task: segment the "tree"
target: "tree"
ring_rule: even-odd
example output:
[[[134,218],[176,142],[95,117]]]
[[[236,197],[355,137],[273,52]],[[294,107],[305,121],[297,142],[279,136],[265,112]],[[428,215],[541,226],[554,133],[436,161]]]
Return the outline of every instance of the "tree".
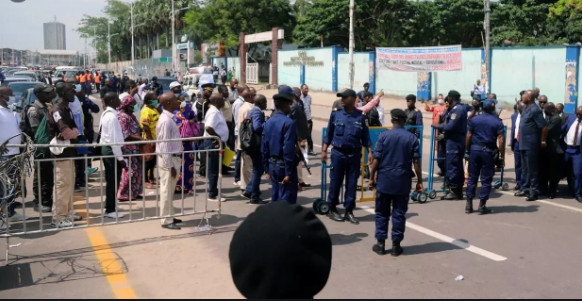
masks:
[[[550,7],[548,30],[554,38],[555,42],[569,43],[573,44],[582,42],[582,0],[560,0]]]
[[[491,19],[491,45],[502,45],[505,40],[509,40],[514,44],[529,46],[538,45],[548,45],[560,43],[560,34],[552,35],[549,29],[548,24],[549,9],[557,0],[500,0],[498,7],[492,8]]]

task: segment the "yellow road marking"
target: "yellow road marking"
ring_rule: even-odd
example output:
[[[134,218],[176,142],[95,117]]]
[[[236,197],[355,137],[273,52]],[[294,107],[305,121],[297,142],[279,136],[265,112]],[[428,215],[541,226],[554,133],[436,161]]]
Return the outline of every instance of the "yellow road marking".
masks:
[[[105,275],[112,289],[114,294],[117,299],[137,299],[135,292],[131,287],[123,270],[122,265],[117,259],[114,253],[111,249],[103,233],[98,228],[87,228],[86,230],[93,248],[96,256]]]

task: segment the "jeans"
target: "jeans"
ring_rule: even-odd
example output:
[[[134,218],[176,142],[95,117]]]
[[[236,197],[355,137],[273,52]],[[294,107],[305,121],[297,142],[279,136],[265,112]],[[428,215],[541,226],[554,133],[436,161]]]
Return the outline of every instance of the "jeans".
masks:
[[[39,202],[42,206],[52,207],[53,203],[54,172],[54,166],[52,162],[48,161],[49,162],[40,162],[36,163],[34,167],[35,169],[33,183],[33,193],[35,197],[34,203],[38,206]]]
[[[242,151],[240,150],[236,150],[235,170],[234,180],[235,182],[239,182],[241,178],[241,167]]]
[[[212,152],[209,152],[202,155],[205,156],[207,154],[208,158],[207,164],[208,166],[208,172],[207,176],[209,188],[208,186],[208,194],[209,198],[213,199],[218,197],[218,190],[217,186],[218,184],[219,158],[219,154],[216,150]],[[208,150],[216,149],[213,143],[213,140],[205,140],[203,143],[203,149]]]
[[[106,208],[105,213],[110,213],[116,211],[116,197],[118,188],[118,184],[121,180],[121,176],[122,168],[118,164],[116,157],[110,157],[108,158],[104,158],[103,161],[105,169],[106,191]],[[102,147],[102,156],[112,156],[113,154],[111,147]]]
[[[251,201],[256,201],[260,200],[260,187],[261,177],[264,173],[262,161],[262,157],[260,153],[256,153],[251,156],[253,168],[252,166],[252,176],[250,182],[247,184],[245,193],[250,194],[251,196]]]

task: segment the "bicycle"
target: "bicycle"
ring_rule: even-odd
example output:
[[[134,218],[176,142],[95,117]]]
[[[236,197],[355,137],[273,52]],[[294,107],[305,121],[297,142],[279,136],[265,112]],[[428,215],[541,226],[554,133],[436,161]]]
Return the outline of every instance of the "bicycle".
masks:
[[[0,186],[2,193],[0,196],[0,229],[8,229],[8,214],[7,209],[13,204],[17,197],[25,193],[21,188],[26,178],[32,174],[33,170],[33,162],[35,150],[32,139],[24,133],[20,133],[7,139],[4,143],[0,145],[0,155],[5,155],[8,151],[8,142],[17,137],[22,135],[24,146],[19,154],[9,157],[0,159]]]

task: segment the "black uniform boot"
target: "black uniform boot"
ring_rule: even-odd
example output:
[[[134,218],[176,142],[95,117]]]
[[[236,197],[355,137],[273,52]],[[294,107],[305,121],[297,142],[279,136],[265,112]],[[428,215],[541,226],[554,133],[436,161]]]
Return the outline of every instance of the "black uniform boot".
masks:
[[[479,207],[478,212],[479,210],[479,215],[482,215],[487,214],[491,212],[491,210],[486,207],[486,204],[487,200],[480,200]]]
[[[451,189],[446,195],[441,198],[443,200],[461,200],[462,198],[462,187],[461,189],[455,188],[456,189]]]
[[[359,224],[359,222],[355,217],[353,214],[354,213],[350,210],[351,211],[346,211],[344,218],[344,220],[346,220],[355,225]]]
[[[383,255],[386,253],[385,248],[385,241],[383,240],[378,240],[376,244],[373,246],[372,250],[379,255]]]
[[[396,257],[402,254],[403,252],[402,246],[401,248],[399,241],[398,243],[394,242],[393,242],[391,254],[392,256]]]
[[[466,206],[465,211],[466,215],[467,214],[473,213],[473,199],[471,198],[467,198]]]
[[[342,222],[344,221],[344,218],[341,216],[336,207],[330,207],[330,210],[327,215],[329,218],[335,221]]]

